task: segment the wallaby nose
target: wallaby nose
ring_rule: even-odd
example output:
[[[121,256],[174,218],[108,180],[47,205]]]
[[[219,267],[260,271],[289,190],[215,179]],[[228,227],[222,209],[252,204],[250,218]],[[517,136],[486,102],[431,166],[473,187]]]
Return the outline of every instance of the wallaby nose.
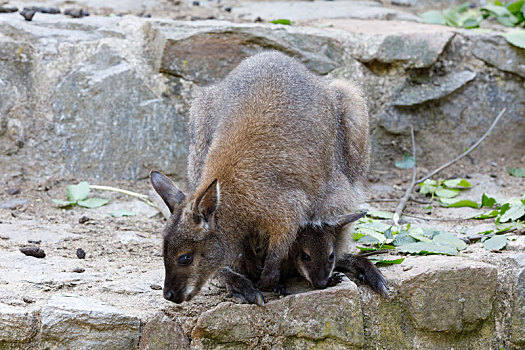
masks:
[[[167,292],[166,289],[163,293],[163,295],[166,300],[173,301],[174,297],[174,293],[172,293],[172,292],[168,290]]]
[[[319,280],[315,281],[314,286],[317,289],[324,289],[326,288],[328,284],[328,280],[322,279],[324,280]]]

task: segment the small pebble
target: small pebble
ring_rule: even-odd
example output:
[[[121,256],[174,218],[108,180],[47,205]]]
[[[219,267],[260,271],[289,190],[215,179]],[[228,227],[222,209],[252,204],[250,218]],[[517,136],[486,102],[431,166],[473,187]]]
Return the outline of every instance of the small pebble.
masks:
[[[66,9],[64,12],[64,14],[74,18],[81,18],[89,15],[88,11],[81,9]]]
[[[412,266],[405,266],[404,268],[403,266],[403,271],[408,271],[412,269],[414,267]]]
[[[11,13],[19,11],[17,7],[1,6],[0,7],[0,13]]]
[[[497,178],[497,174],[493,173],[492,174],[491,172],[490,177],[495,178]]]
[[[76,267],[78,268],[73,269],[73,272],[77,273],[81,273],[85,272],[85,268],[80,267]]]
[[[31,298],[27,297],[23,297],[23,301],[28,304],[34,303],[34,300]]]
[[[30,256],[32,256],[38,258],[43,258],[46,256],[45,252],[41,248],[34,246],[25,246],[19,249],[24,254]]]
[[[41,243],[41,240],[30,240],[32,239],[28,240],[28,243],[33,244],[37,244],[37,245]]]
[[[193,3],[193,6],[199,6],[200,4],[200,2],[198,1],[193,1],[192,5]]]
[[[156,290],[162,290],[162,287],[158,284],[151,284],[150,287],[151,289]]]
[[[8,193],[10,194],[8,195],[15,195],[20,193],[21,192],[20,188],[11,188],[13,189],[9,189]]]
[[[86,254],[84,250],[82,248],[78,248],[76,252],[77,257],[80,259],[85,259]]]
[[[81,224],[83,224],[91,220],[90,218],[86,216],[83,216],[79,218],[78,222]]]
[[[231,12],[232,10],[232,8],[230,7],[226,7],[223,9],[227,12]]]
[[[23,9],[25,10],[20,11],[20,15],[27,21],[32,21],[33,18],[36,12],[32,10],[27,9]]]

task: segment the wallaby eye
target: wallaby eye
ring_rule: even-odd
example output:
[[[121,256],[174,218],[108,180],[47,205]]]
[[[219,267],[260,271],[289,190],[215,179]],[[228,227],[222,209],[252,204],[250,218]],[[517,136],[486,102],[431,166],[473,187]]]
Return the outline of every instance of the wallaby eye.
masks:
[[[184,266],[191,264],[193,259],[191,254],[184,254],[180,256],[179,256],[178,260],[178,264]]]
[[[310,261],[311,259],[309,255],[307,253],[303,252],[302,251],[301,258],[304,261]]]
[[[335,256],[334,252],[332,252],[329,257],[330,262],[331,261],[334,260]]]

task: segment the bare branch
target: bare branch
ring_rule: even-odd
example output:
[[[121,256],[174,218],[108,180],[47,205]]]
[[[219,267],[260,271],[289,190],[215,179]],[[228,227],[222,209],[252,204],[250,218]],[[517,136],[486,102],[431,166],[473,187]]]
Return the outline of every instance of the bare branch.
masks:
[[[412,146],[412,150],[414,162],[412,179],[411,183],[407,189],[404,196],[403,196],[395,210],[393,218],[394,223],[397,227],[402,212],[406,205],[408,200],[409,199],[416,181],[416,149],[414,133],[412,125],[410,126],[411,134]]]
[[[441,166],[433,171],[429,173],[425,176],[417,180],[417,183],[420,183],[430,178],[434,175],[453,164],[468,154],[472,151],[488,136],[499,120],[503,116],[506,111],[506,108],[503,108],[484,135],[472,146],[466,151],[449,162]]]

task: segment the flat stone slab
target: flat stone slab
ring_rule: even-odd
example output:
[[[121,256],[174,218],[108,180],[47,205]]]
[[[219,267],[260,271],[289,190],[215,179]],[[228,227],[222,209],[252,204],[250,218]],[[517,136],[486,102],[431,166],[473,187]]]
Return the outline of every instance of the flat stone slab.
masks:
[[[49,347],[59,347],[79,349],[132,349],[138,345],[140,326],[140,320],[104,303],[86,298],[72,296],[54,295],[43,308],[41,314],[42,320],[41,333],[43,345]]]
[[[223,303],[201,315],[192,333],[193,342],[205,347],[209,344],[233,343],[242,344],[264,344],[264,339],[269,336],[275,339],[277,343],[289,346],[293,348],[299,348],[305,344],[312,344],[352,348],[361,348],[364,344],[363,322],[360,310],[360,300],[356,285],[348,280],[338,286],[322,291],[316,291],[291,295],[280,300],[272,301],[261,307],[253,305],[241,305],[229,303]]]
[[[254,1],[252,2],[246,2],[240,6],[233,7],[232,13],[242,19],[249,20],[254,20],[258,17],[268,21],[284,18],[294,21],[304,22],[322,18],[340,18],[363,19],[420,21],[418,16],[396,9],[384,7],[380,3],[369,1],[311,1],[307,2],[295,1],[266,1],[262,2]]]
[[[35,310],[21,307],[16,307],[0,303],[0,346],[1,348],[3,343],[26,343],[31,341],[38,333],[38,319]]]

